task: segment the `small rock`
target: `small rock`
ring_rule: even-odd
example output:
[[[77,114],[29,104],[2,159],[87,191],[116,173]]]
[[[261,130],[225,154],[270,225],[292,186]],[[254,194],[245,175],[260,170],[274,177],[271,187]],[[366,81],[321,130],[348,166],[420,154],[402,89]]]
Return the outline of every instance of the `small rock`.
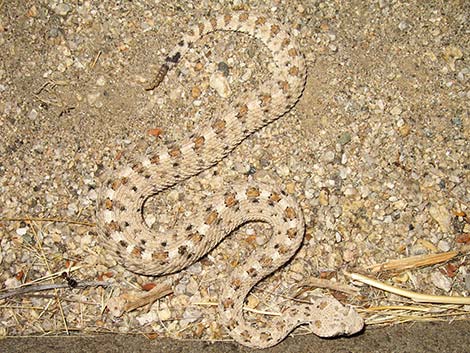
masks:
[[[357,256],[356,252],[350,249],[346,249],[343,253],[343,260],[346,262],[350,262],[354,260]]]
[[[283,165],[278,168],[277,167],[277,172],[279,176],[286,177],[290,174],[290,170],[288,166],[287,165]]]
[[[241,83],[242,82],[246,82],[249,81],[252,75],[252,71],[249,67],[242,75],[240,78]]]
[[[18,228],[16,231],[17,235],[23,236],[24,235],[27,233],[27,227],[21,227],[23,228]]]
[[[355,188],[351,186],[347,186],[349,187],[346,187],[344,191],[344,195],[348,197],[355,195],[357,193]]]
[[[167,308],[165,308],[157,311],[158,317],[161,321],[165,321],[170,319],[171,317],[171,311]]]
[[[379,0],[379,7],[382,9],[388,6],[388,2],[390,1],[387,0]]]
[[[66,16],[71,10],[72,9],[70,5],[66,3],[60,3],[62,4],[58,4],[54,9],[54,12],[59,15],[62,16]]]
[[[451,246],[448,241],[442,240],[440,240],[437,245],[438,249],[443,252],[447,252],[450,251],[451,247]]]
[[[230,72],[229,67],[225,62],[219,62],[217,67],[218,71],[220,71],[226,77],[228,77]]]
[[[342,242],[343,238],[341,234],[342,233],[336,232],[335,233],[335,242],[338,243]]]
[[[339,175],[341,179],[345,180],[351,172],[351,169],[348,167],[341,167],[339,171]]]
[[[186,269],[187,272],[191,274],[199,275],[202,271],[202,265],[200,261],[197,261]]]
[[[332,151],[327,151],[323,156],[323,160],[328,163],[329,163],[333,162],[335,157],[335,153]]]
[[[234,167],[235,171],[242,174],[248,174],[250,170],[250,166],[249,162],[237,162],[239,161],[235,162]]]
[[[87,94],[87,101],[90,106],[97,106],[99,105],[99,101],[98,100],[101,94],[99,93],[101,92],[95,92]]]
[[[167,196],[167,200],[173,203],[174,203],[179,200],[179,193],[176,189],[172,189],[168,194]]]
[[[158,313],[154,312],[155,311],[150,311],[150,312],[137,316],[136,319],[139,323],[141,325],[147,325],[152,323],[158,321]]]
[[[286,189],[287,193],[292,194],[295,192],[295,183],[291,183],[293,182],[286,184]]]
[[[402,31],[406,30],[409,26],[405,21],[401,21],[398,26],[398,28]]]
[[[411,129],[410,125],[405,123],[405,124],[400,127],[399,128],[399,132],[402,137],[405,137],[409,135]]]
[[[455,46],[447,46],[443,51],[443,55],[444,59],[448,64],[451,70],[451,71],[455,71],[455,61],[459,60],[463,58],[463,53],[461,49]]]
[[[351,140],[351,134],[349,132],[345,132],[341,134],[338,139],[338,143],[342,144],[340,145],[345,145],[349,143]]]
[[[463,227],[463,233],[470,233],[470,224],[466,223]]]
[[[311,199],[314,197],[314,192],[313,194],[312,190],[305,190],[304,193],[305,198],[310,200]]]
[[[200,88],[197,86],[196,86],[192,88],[191,93],[192,98],[196,99],[196,98],[200,97],[201,93],[202,93]]]
[[[94,201],[98,198],[98,194],[95,189],[91,189],[87,196],[90,200]]]
[[[259,304],[260,300],[255,296],[253,295],[249,295],[247,299],[247,307],[251,308],[252,309],[256,308]]]
[[[38,115],[38,112],[34,109],[32,109],[29,113],[28,115],[29,119],[33,120],[37,120],[36,119]]]
[[[194,69],[197,72],[201,71],[204,67],[204,65],[199,61],[195,64]]]
[[[186,323],[190,323],[194,322],[199,319],[202,315],[201,311],[193,307],[189,307],[184,311],[183,315],[183,319]]]
[[[74,215],[78,213],[78,207],[76,203],[72,203],[70,204],[69,204],[67,208],[69,216],[70,215]]]
[[[227,79],[222,72],[218,71],[213,73],[210,78],[210,87],[214,89],[220,97],[225,98],[229,97],[231,95],[231,91],[230,86]]]
[[[7,288],[14,288],[20,286],[22,283],[17,278],[13,277],[6,279],[4,283],[4,287]]]
[[[156,222],[156,218],[155,215],[151,214],[149,214],[145,216],[145,222],[150,229],[154,224]]]
[[[101,76],[97,79],[96,84],[99,86],[104,86],[106,82],[105,78],[103,77],[105,76]]]
[[[399,116],[402,112],[402,111],[401,107],[397,106],[396,106],[392,108],[390,112],[391,114],[391,115],[395,116]]]
[[[443,205],[438,205],[434,204],[429,208],[429,212],[431,216],[439,225],[441,231],[445,233],[449,233],[451,230],[451,215],[448,211]]]
[[[325,188],[324,188],[320,191],[319,196],[319,201],[320,205],[325,206],[327,206],[329,203],[329,190]]]
[[[435,286],[440,289],[445,290],[443,291],[448,292],[450,291],[452,287],[452,283],[450,279],[441,273],[439,272],[433,272],[431,275],[431,280],[434,285]]]

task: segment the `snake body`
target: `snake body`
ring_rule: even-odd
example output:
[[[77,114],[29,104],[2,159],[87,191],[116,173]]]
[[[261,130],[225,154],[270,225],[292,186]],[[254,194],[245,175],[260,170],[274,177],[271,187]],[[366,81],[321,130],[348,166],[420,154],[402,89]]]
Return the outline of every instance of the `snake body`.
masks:
[[[352,308],[343,306],[333,298],[318,298],[311,304],[298,304],[285,308],[282,316],[272,318],[270,327],[256,327],[245,320],[242,309],[244,301],[254,285],[284,264],[294,255],[301,245],[304,233],[303,213],[294,198],[273,186],[257,183],[236,185],[214,197],[199,215],[170,234],[157,234],[145,225],[142,215],[144,204],[148,198],[218,163],[250,134],[283,115],[294,106],[302,93],[306,78],[305,62],[295,40],[282,25],[265,16],[242,12],[203,19],[190,29],[168,56],[157,77],[156,86],[163,80],[167,72],[173,69],[188,50],[200,37],[215,31],[231,31],[245,33],[261,41],[270,50],[275,67],[272,77],[255,92],[246,92],[231,105],[223,106],[219,114],[175,145],[163,147],[153,155],[140,157],[134,162],[108,174],[99,192],[97,215],[99,233],[104,244],[123,266],[133,272],[150,275],[162,275],[180,271],[205,255],[234,230],[247,222],[255,221],[268,223],[272,229],[272,236],[265,244],[257,247],[244,263],[233,270],[220,297],[219,310],[220,320],[234,340],[247,346],[265,348],[277,344],[299,325],[306,324],[319,336],[331,336],[354,333],[362,328],[363,321]]]

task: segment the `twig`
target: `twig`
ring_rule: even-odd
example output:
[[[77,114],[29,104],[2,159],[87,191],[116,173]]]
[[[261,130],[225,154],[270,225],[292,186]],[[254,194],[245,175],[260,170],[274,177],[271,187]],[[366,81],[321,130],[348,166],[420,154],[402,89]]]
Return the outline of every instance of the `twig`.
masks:
[[[90,69],[93,69],[97,63],[102,53],[102,51],[100,50],[95,57],[90,67],[92,68]]]
[[[59,218],[37,218],[23,217],[25,218],[20,217],[17,217],[13,218],[0,218],[0,222],[9,222],[20,221],[29,222],[33,221],[38,222],[51,222],[62,223],[75,224],[89,226],[95,226],[95,224],[93,223],[81,221],[67,220]]]
[[[448,261],[458,255],[460,253],[457,251],[451,251],[447,252],[434,254],[419,255],[401,259],[393,260],[381,264],[377,264],[366,267],[374,273],[381,271],[402,271],[410,269],[415,268],[432,265]]]
[[[416,302],[425,303],[457,304],[470,305],[470,297],[452,296],[447,296],[431,295],[423,294],[395,287],[365,276],[357,273],[350,273],[349,276],[354,280],[356,280],[382,290],[411,299]]]
[[[299,284],[298,287],[315,287],[320,288],[331,289],[339,292],[343,292],[350,295],[358,295],[359,289],[353,287],[345,284],[332,282],[332,281],[324,279],[311,277]]]
[[[42,291],[53,290],[63,288],[70,288],[69,284],[63,283],[60,284],[56,283],[51,284],[37,285],[23,287],[19,287],[12,289],[0,294],[0,300],[15,296]],[[79,288],[96,287],[100,286],[103,287],[107,287],[111,285],[111,284],[107,282],[97,281],[85,281],[83,282],[79,282],[75,288]]]
[[[64,271],[62,269],[61,271],[55,272],[42,277],[36,279],[26,283],[19,285],[17,288],[27,287],[33,285],[31,284],[62,276],[61,275]],[[74,266],[69,268],[68,267],[68,272],[71,273],[77,270],[82,268],[84,266]],[[4,290],[0,290],[0,294],[2,291]]]
[[[119,317],[126,313],[134,310],[140,307],[153,303],[159,299],[172,293],[173,293],[172,287],[168,284],[165,283],[161,284],[157,284],[154,288],[147,292],[142,294],[124,293],[119,296],[110,298],[106,303],[106,307],[107,307],[112,316]]]

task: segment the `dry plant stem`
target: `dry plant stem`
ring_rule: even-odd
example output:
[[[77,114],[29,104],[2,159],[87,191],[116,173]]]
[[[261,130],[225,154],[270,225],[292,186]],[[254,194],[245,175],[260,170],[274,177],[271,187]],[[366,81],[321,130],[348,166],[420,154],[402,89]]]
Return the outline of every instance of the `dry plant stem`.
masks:
[[[373,287],[399,295],[411,299],[416,302],[425,303],[455,304],[470,305],[470,297],[450,296],[427,295],[399,288],[394,287],[390,285],[384,283],[357,273],[350,273],[349,276],[353,279],[369,285]]]
[[[432,265],[448,261],[458,255],[460,253],[457,251],[451,251],[443,253],[435,254],[430,254],[414,256],[402,259],[392,260],[381,264],[377,264],[366,267],[374,273],[384,271],[402,271],[410,269]]]
[[[31,229],[33,233],[34,237],[36,241],[37,247],[39,251],[40,257],[42,258],[45,265],[49,272],[52,272],[52,269],[50,265],[47,257],[42,247],[42,240],[39,236],[36,229],[38,227],[34,224],[30,222]],[[66,333],[69,334],[69,331],[67,322],[66,318],[60,298],[57,289],[54,289],[55,296],[56,298],[56,302],[60,312],[64,328]]]
[[[299,284],[299,287],[313,287],[329,289],[336,291],[345,293],[351,295],[357,295],[359,291],[358,289],[344,284],[338,283],[333,282],[329,280],[317,278],[310,278]]]
[[[47,280],[52,279],[58,277],[60,277],[64,270],[61,270],[36,279],[29,282],[23,284],[17,287],[18,288],[26,287],[30,286],[34,283],[36,283]],[[82,268],[84,266],[74,266],[67,269],[68,273],[71,273],[77,270]]]
[[[124,312],[129,312],[145,305],[150,304],[163,297],[172,293],[174,293],[170,285],[166,284],[161,284],[163,285],[158,285],[148,292],[131,301],[127,302],[124,307]]]
[[[70,288],[69,284],[63,283],[61,284],[53,284],[35,285],[24,287],[19,287],[12,289],[0,294],[0,300],[15,296],[23,295],[37,292],[50,290],[64,288]],[[100,282],[92,281],[90,282],[79,282],[75,288],[79,288],[96,287],[100,286],[103,287],[107,287],[112,284],[105,282]]]
[[[45,218],[23,217],[16,217],[14,218],[0,218],[0,222],[33,222],[31,221],[38,222],[47,222],[64,223],[81,225],[93,227],[96,225],[93,223],[82,221],[66,220],[66,219],[50,217],[52,218]]]

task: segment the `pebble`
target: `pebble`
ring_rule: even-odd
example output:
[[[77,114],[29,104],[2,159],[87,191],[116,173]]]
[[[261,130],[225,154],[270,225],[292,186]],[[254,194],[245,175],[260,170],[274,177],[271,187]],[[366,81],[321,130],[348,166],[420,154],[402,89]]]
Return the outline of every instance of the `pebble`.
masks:
[[[432,204],[430,208],[429,209],[429,213],[434,220],[438,223],[441,231],[445,233],[447,233],[451,232],[451,215],[445,206],[442,205]]]
[[[20,235],[21,236],[25,235],[27,233],[28,229],[27,227],[22,227],[24,228],[19,228],[16,230],[16,234]]]
[[[319,194],[319,201],[320,205],[324,206],[328,206],[329,202],[329,193],[328,189],[325,188],[321,190]]]
[[[253,74],[253,71],[249,68],[247,68],[241,76],[240,79],[241,82],[248,82],[251,78]]]
[[[340,145],[345,145],[349,143],[351,140],[351,134],[349,132],[345,132],[341,134],[338,139],[338,143],[342,144]]]
[[[411,128],[409,124],[405,124],[400,127],[399,128],[399,132],[402,137],[404,137],[408,136],[411,130]]]
[[[402,112],[402,110],[400,106],[394,106],[391,110],[391,112],[390,110],[391,115],[395,116],[399,116]]]
[[[96,81],[97,86],[101,86],[101,87],[105,85],[106,84],[106,80],[104,76],[101,75],[101,77],[100,75]]]
[[[401,21],[398,26],[398,28],[402,31],[403,31],[409,28],[409,26],[407,22],[405,21]]]
[[[37,116],[38,118],[38,114],[37,110],[33,109],[29,112],[28,117],[30,118],[28,119],[35,120],[36,120]]]
[[[59,15],[62,16],[66,16],[71,10],[72,9],[70,5],[66,3],[60,3],[54,8],[54,12]]]
[[[167,320],[171,319],[172,315],[171,310],[167,308],[163,308],[159,310],[157,310],[158,318],[159,320],[163,321],[167,321]]]
[[[247,304],[246,304],[248,308],[254,309],[258,306],[260,302],[259,298],[253,295],[249,295],[247,299]]]
[[[136,319],[139,323],[141,326],[145,326],[157,321],[158,321],[159,317],[157,312],[152,310],[146,313],[140,315],[136,317]]]
[[[328,151],[323,155],[323,159],[326,163],[330,163],[333,162],[335,158],[335,154],[334,151]]]
[[[191,94],[192,98],[196,99],[196,98],[200,97],[202,92],[200,88],[198,86],[194,86],[191,90]]]
[[[155,223],[156,221],[156,216],[153,214],[148,214],[146,215],[145,216],[145,222],[150,229]]]
[[[452,286],[452,281],[447,277],[443,274],[440,272],[436,271],[431,274],[431,280],[434,286],[445,291],[445,292],[449,292],[451,290]]]
[[[173,204],[175,203],[180,199],[180,195],[178,190],[174,189],[172,189],[168,192],[167,196],[167,200],[171,203]]]
[[[98,107],[98,108],[102,106],[103,105],[101,101],[99,99],[101,95],[101,93],[99,92],[93,92],[88,94],[87,95],[87,101],[90,106]]]
[[[442,252],[447,252],[451,250],[451,246],[449,242],[445,240],[440,240],[437,245],[438,249]]]
[[[181,320],[182,327],[190,323],[192,323],[198,320],[202,315],[201,311],[200,310],[193,307],[188,307],[183,313],[183,320]]]
[[[290,170],[288,166],[286,165],[282,165],[277,168],[276,169],[278,175],[282,177],[286,177],[290,174]]]
[[[219,71],[217,71],[212,74],[210,78],[210,87],[214,89],[220,97],[224,98],[228,98],[231,94],[231,89],[227,79],[223,73]]]
[[[217,70],[221,72],[225,77],[227,77],[229,76],[230,72],[229,66],[224,62],[219,62],[217,66]]]
[[[463,58],[463,53],[461,49],[455,46],[451,45],[446,47],[443,50],[443,56],[445,60],[448,64],[451,70],[451,71],[455,71],[455,62]]]

